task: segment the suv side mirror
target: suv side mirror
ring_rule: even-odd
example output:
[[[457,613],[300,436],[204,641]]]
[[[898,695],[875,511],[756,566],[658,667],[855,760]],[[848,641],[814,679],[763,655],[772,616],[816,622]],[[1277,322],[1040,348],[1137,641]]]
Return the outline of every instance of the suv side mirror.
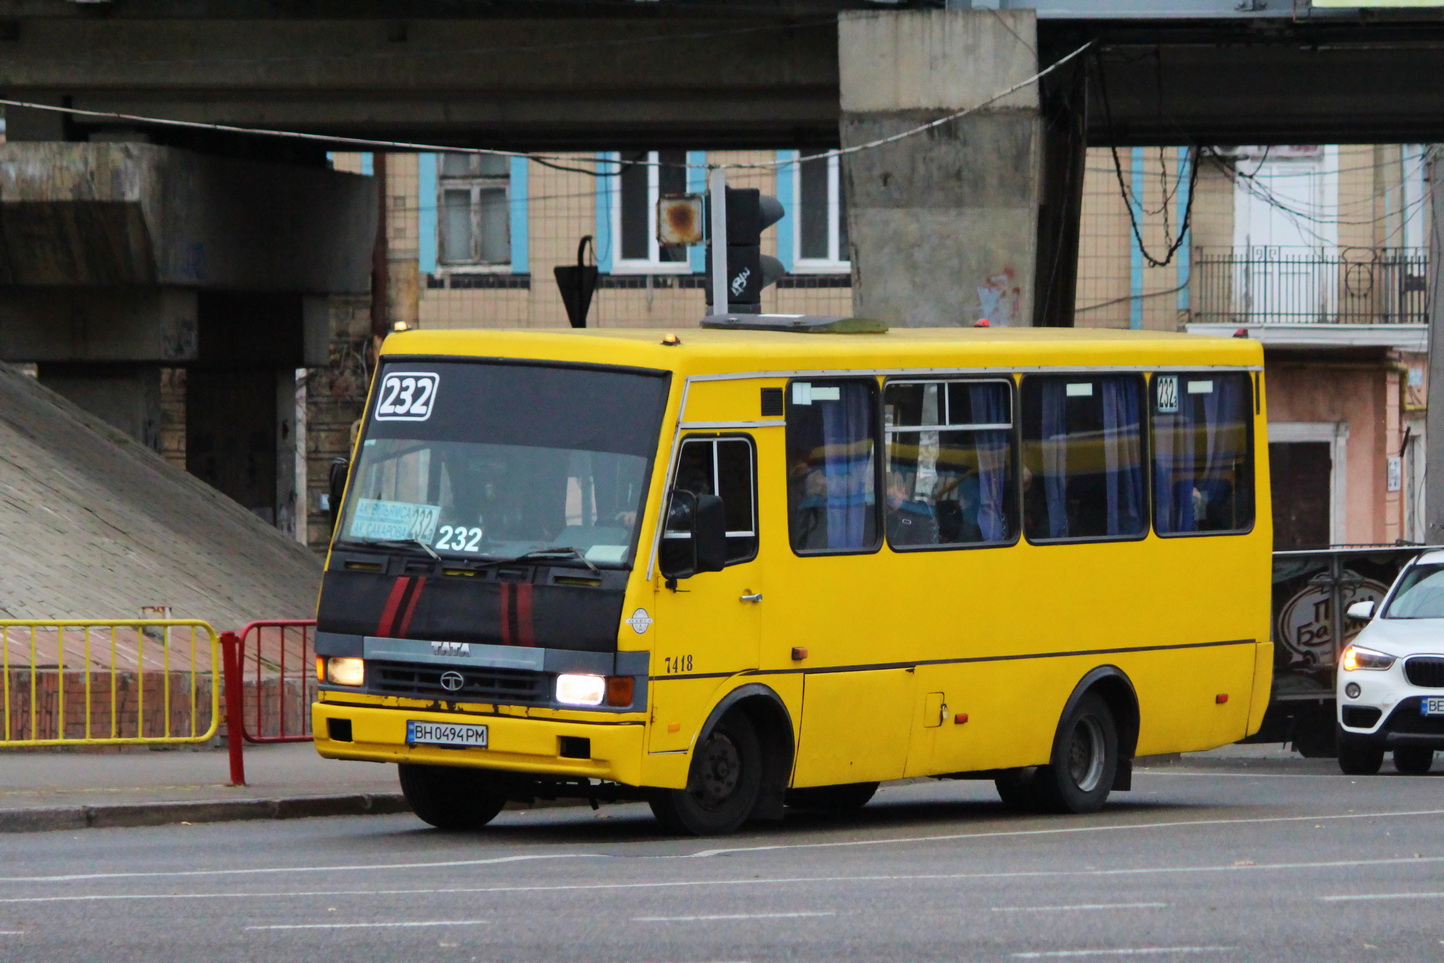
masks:
[[[723,499],[714,495],[698,495],[686,490],[674,490],[671,495],[659,556],[660,570],[666,579],[688,578],[699,573],[721,571],[726,565],[726,522]]]
[[[341,505],[345,490],[349,469],[349,462],[346,458],[338,458],[334,458],[329,468],[328,483],[328,510],[333,536],[339,516]]]
[[[1376,602],[1372,600],[1354,602],[1346,608],[1346,614],[1348,618],[1361,621],[1367,621],[1372,618],[1375,610]]]

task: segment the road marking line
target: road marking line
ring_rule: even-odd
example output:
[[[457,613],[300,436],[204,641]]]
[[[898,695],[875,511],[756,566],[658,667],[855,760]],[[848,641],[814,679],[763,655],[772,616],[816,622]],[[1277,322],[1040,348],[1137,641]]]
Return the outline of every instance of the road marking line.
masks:
[[[1089,910],[1127,909],[1134,908],[1166,908],[1169,904],[1162,902],[1141,902],[1137,903],[1109,904],[1088,904],[1053,906],[989,907],[992,912],[1035,912]]]
[[[299,924],[255,925],[245,927],[247,931],[258,930],[293,930],[371,928],[413,927],[490,925],[488,920],[457,920],[455,921],[406,921],[384,922],[340,923]]]
[[[1239,865],[1149,867],[1120,869],[1012,871],[984,873],[932,874],[888,874],[846,876],[710,879],[624,883],[506,884],[484,887],[440,887],[352,890],[249,892],[101,894],[12,897],[0,897],[0,905],[97,901],[275,898],[309,898],[353,896],[462,895],[686,889],[691,888],[889,882],[981,882],[997,880],[1071,877],[1082,878],[1121,877],[1170,874],[1229,873],[1300,870],[1315,872],[1321,869],[1351,869],[1444,863],[1443,856]]]
[[[783,912],[781,913],[747,914],[728,914],[681,916],[667,917],[643,917],[633,918],[632,922],[684,922],[728,920],[774,919],[805,917],[826,917],[835,916],[836,912]]]
[[[1023,952],[1011,954],[1016,958],[1034,959],[1041,958],[1055,958],[1120,955],[1118,956],[1169,954],[1229,952],[1236,948],[1227,946],[1202,946],[1200,947],[1151,947],[1061,951]]]
[[[1377,819],[1444,815],[1443,809],[1383,813],[1333,813],[1314,816],[1299,816],[1196,820],[1179,820],[1155,823],[1133,823],[1098,826],[1077,826],[1042,829],[948,834],[927,836],[856,840],[815,843],[773,844],[759,846],[722,848],[702,851],[677,858],[702,858],[721,855],[788,850],[851,847],[885,844],[930,843],[972,839],[1007,838],[1188,827],[1259,825],[1277,823],[1363,819]]]
[[[1435,899],[1444,898],[1444,892],[1431,892],[1427,893],[1406,893],[1345,895],[1325,896],[1317,897],[1321,901],[1330,902],[1367,901],[1409,899]]]
[[[1444,809],[1388,812],[1340,813],[1278,817],[1194,820],[1178,820],[1154,823],[1133,823],[885,838],[817,843],[778,844],[713,849],[684,854],[636,857],[655,860],[708,858],[712,856],[774,851],[1011,838],[1176,828],[1254,825],[1296,822],[1366,819],[1393,819],[1421,816],[1444,816]],[[552,853],[432,862],[358,864],[153,872],[70,874],[54,876],[0,877],[0,883],[68,882],[117,879],[212,877],[284,874],[288,873],[387,872],[410,869],[449,869],[557,859],[623,859],[607,853]]]

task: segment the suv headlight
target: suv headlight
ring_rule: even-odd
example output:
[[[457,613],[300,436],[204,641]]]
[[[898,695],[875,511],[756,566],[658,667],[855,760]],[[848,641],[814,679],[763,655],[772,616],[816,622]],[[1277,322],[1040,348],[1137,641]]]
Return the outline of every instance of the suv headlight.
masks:
[[[1381,670],[1388,669],[1396,660],[1395,656],[1354,645],[1349,645],[1343,652],[1340,664],[1345,671],[1352,671],[1361,669],[1374,670]]]

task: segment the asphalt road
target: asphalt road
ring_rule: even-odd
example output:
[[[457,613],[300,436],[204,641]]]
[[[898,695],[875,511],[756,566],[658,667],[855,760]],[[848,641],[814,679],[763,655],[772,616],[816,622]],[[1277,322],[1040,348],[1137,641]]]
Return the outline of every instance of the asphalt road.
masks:
[[[801,815],[722,839],[694,840],[662,837],[644,806],[509,811],[478,834],[441,835],[406,815],[23,834],[0,838],[0,961],[377,960],[581,961],[970,960],[1444,960],[1444,776],[1344,778],[1326,762],[1299,760],[1147,769],[1100,814],[1080,818],[1005,814],[988,783],[919,783],[885,787],[865,810],[845,816]]]

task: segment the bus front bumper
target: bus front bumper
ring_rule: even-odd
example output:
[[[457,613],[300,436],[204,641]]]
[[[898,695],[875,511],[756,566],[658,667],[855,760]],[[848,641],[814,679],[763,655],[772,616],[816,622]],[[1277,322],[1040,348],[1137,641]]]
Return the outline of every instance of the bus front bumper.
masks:
[[[645,747],[645,727],[640,723],[589,723],[499,715],[462,715],[410,709],[316,702],[312,704],[315,745],[320,755],[326,758],[487,768],[544,776],[598,779],[636,786],[641,784],[641,768]],[[450,725],[485,726],[487,746],[457,748],[407,743],[408,721]],[[349,729],[350,740],[333,738]],[[584,745],[586,757],[579,756]]]

